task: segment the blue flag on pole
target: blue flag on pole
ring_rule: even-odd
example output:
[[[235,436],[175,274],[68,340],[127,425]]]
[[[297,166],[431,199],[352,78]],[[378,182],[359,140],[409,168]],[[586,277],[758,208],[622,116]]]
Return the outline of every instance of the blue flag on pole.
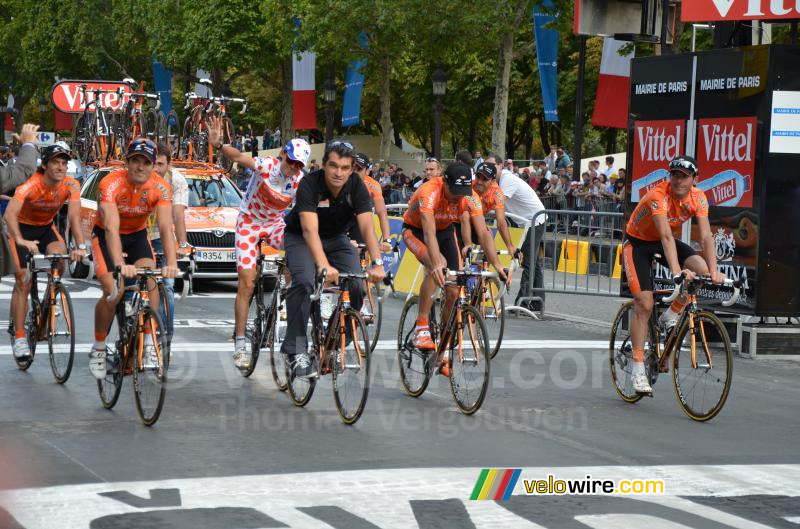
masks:
[[[154,82],[156,92],[160,95],[161,100],[160,111],[165,115],[169,114],[172,108],[172,87],[171,83],[172,79],[172,72],[164,67],[160,62],[153,58],[153,62],[152,66],[153,70]]]
[[[357,125],[356,126],[360,124],[360,106],[362,95],[364,77],[361,72],[367,63],[366,59],[352,61],[346,72],[342,118],[342,127]],[[361,32],[358,37],[359,43],[362,48],[367,48],[368,44],[366,33]]]
[[[554,15],[540,12],[538,8],[534,6],[533,13],[534,29],[537,52],[540,81],[541,86],[545,121],[550,122],[555,122],[559,121],[557,106],[557,65],[558,43],[558,31],[544,26],[556,19]],[[548,10],[553,9],[552,0],[544,0],[541,4]]]

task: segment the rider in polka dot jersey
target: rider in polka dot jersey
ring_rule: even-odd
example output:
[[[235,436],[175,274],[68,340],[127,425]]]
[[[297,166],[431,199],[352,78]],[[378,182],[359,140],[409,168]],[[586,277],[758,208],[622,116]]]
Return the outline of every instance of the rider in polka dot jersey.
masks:
[[[221,121],[212,118],[209,125],[209,140],[226,157],[252,171],[240,208],[236,226],[235,247],[238,275],[238,289],[235,304],[235,332],[234,361],[238,369],[245,370],[250,367],[251,353],[246,347],[245,330],[250,299],[255,286],[257,246],[261,238],[270,246],[277,249],[284,249],[284,210],[290,206],[294,199],[298,185],[303,176],[302,169],[307,165],[310,154],[310,146],[305,140],[297,138],[290,140],[283,148],[280,157],[252,157],[229,145],[222,145]]]

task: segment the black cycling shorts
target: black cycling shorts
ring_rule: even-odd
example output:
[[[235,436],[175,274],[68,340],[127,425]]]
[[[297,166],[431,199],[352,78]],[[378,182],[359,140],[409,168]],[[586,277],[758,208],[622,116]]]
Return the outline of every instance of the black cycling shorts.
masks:
[[[145,258],[155,261],[154,253],[148,235],[147,230],[145,229],[129,234],[121,234],[120,236],[122,247],[122,252],[127,255],[124,257],[125,264],[133,265],[139,260]],[[96,226],[93,231],[92,244],[93,257],[96,269],[96,275],[99,277],[114,270],[114,262],[107,245],[105,233],[106,231]]]
[[[452,226],[440,231],[436,231],[436,237],[440,252],[445,259],[449,270],[461,270],[461,258],[458,244],[456,239],[454,226]],[[424,237],[423,230],[404,223],[402,234],[406,246],[417,258],[421,263],[428,250],[424,242]]]
[[[626,234],[626,238],[623,244],[623,264],[628,285],[633,295],[643,291],[654,291],[651,270],[651,264],[655,254],[659,254],[658,262],[664,266],[669,267],[661,241],[646,241],[638,239]],[[697,254],[689,245],[679,240],[675,240],[679,263],[684,266],[687,259]]]
[[[19,227],[22,238],[28,241],[37,241],[39,252],[44,254],[48,253],[47,247],[52,243],[57,242],[64,244],[64,240],[57,231],[54,223],[52,223],[42,226],[38,226],[27,224],[19,223]],[[30,254],[26,247],[17,245],[15,241],[9,236],[9,247],[18,271],[23,271],[27,264]]]

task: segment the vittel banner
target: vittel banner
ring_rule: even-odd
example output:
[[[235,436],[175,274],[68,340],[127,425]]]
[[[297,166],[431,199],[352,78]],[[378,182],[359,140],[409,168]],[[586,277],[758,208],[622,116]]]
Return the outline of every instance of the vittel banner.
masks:
[[[638,202],[651,189],[659,183],[669,178],[669,164],[672,159],[684,152],[685,120],[659,120],[657,121],[640,121],[634,123],[633,136],[634,150],[631,201]]]
[[[131,93],[131,88],[124,83],[107,81],[74,81],[61,81],[55,84],[52,89],[52,102],[60,112],[78,114],[83,112],[88,102],[93,102],[95,98],[94,90],[101,90],[105,93],[100,94],[98,103],[100,107],[121,110],[129,98],[127,94]],[[86,85],[86,92],[81,88]]]
[[[697,134],[697,157],[699,172],[697,187],[703,190],[711,206],[736,207],[750,208],[753,204],[753,198],[757,121],[757,117],[743,117],[741,118],[712,118],[699,120]]]

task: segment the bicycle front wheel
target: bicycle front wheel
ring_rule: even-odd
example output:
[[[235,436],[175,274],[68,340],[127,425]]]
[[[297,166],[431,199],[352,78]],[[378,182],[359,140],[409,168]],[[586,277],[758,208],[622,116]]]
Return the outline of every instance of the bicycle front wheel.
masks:
[[[398,327],[397,348],[397,360],[402,384],[407,394],[412,397],[419,397],[424,393],[429,383],[433,368],[430,361],[430,357],[435,355],[435,351],[423,351],[414,346],[416,320],[418,308],[418,296],[413,296],[407,301],[402,310]]]
[[[59,384],[63,384],[69,379],[73,365],[75,344],[74,321],[71,299],[67,290],[62,284],[54,284],[49,313],[47,334],[50,364],[54,377]]]
[[[488,388],[490,369],[490,363],[488,334],[479,312],[474,306],[464,305],[461,309],[461,328],[456,331],[461,335],[451,340],[449,359],[451,392],[458,407],[465,415],[470,415],[476,412],[482,404]]]
[[[133,373],[136,407],[141,420],[146,426],[152,426],[158,419],[162,410],[165,398],[169,357],[169,347],[165,330],[160,318],[156,312],[150,307],[143,307],[142,312],[142,328],[134,344],[134,369]]]
[[[369,352],[373,352],[377,345],[380,335],[382,319],[382,292],[379,284],[366,283],[367,291],[364,299],[362,311],[362,317],[367,328],[369,339]]]
[[[724,405],[729,393],[732,381],[733,360],[729,336],[723,324],[713,313],[706,311],[699,311],[694,314],[694,325],[692,329],[688,318],[678,334],[673,359],[673,382],[679,404],[684,412],[693,420],[703,422],[711,419],[719,413]]]
[[[167,115],[166,120],[165,135],[164,139],[173,157],[177,158],[179,154],[180,142],[181,138],[180,133],[180,126],[176,112],[172,109]]]
[[[286,326],[281,313],[282,306],[280,292],[280,281],[275,287],[276,290],[274,294],[272,303],[268,312],[268,322],[266,342],[270,349],[270,364],[272,375],[277,387],[281,391],[286,391],[287,387],[286,367],[286,357],[281,351],[281,346],[286,330]]]
[[[333,383],[333,393],[338,412],[345,424],[353,424],[359,419],[365,407],[369,390],[370,378],[370,358],[369,341],[366,327],[358,311],[351,308],[345,311],[344,315],[345,335],[339,338],[339,342],[344,339],[344,344],[339,343],[335,351],[330,353],[334,356],[331,360]]]
[[[251,377],[255,369],[261,348],[263,344],[266,330],[266,311],[258,300],[263,295],[257,287],[250,301],[245,333],[246,343],[246,347],[250,347],[251,357],[249,368],[240,371],[245,378]]]
[[[490,357],[494,359],[501,347],[504,332],[505,318],[505,304],[503,296],[501,295],[502,287],[499,280],[495,278],[488,278],[485,284],[484,290],[482,294],[483,298],[479,303],[479,311],[484,321],[488,335],[490,347]]]

